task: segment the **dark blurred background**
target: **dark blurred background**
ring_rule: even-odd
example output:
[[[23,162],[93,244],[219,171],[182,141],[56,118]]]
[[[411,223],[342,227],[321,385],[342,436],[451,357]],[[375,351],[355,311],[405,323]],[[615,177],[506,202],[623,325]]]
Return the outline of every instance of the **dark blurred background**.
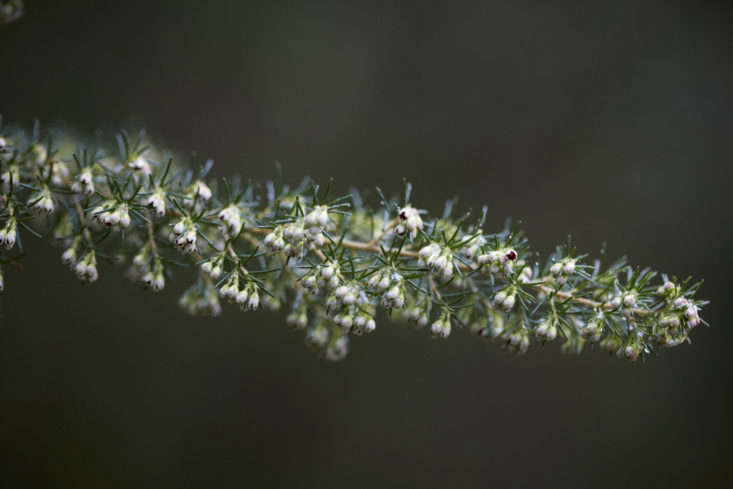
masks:
[[[490,205],[489,228],[500,228],[508,215],[522,220],[534,247],[547,253],[571,233],[577,246],[596,255],[606,240],[610,256],[628,254],[632,262],[677,275],[706,279],[700,295],[713,301],[703,315],[714,327],[695,330],[694,343],[670,350],[646,363],[630,364],[593,351],[576,358],[560,354],[558,345],[533,349],[521,359],[460,333],[443,342],[383,321],[374,335],[354,341],[348,359],[339,365],[319,362],[284,324],[284,314],[226,312],[218,319],[191,319],[176,308],[177,295],[187,286],[185,273],[158,298],[122,280],[123,269],[103,268],[99,283],[83,288],[59,261],[59,251],[26,238],[31,254],[24,270],[8,270],[0,312],[0,487],[327,487],[728,487],[731,479],[732,335],[725,315],[731,272],[731,157],[733,153],[731,8],[724,2],[529,2],[371,3],[364,7],[340,2],[126,2],[28,0],[25,18],[0,30],[0,111],[7,121],[30,124],[33,117],[90,133],[143,126],[166,145],[217,159],[216,174],[267,178],[279,159],[289,179],[334,177],[340,188],[381,186],[396,193],[403,175],[415,182],[414,204],[438,212],[444,199],[458,195],[464,208]]]

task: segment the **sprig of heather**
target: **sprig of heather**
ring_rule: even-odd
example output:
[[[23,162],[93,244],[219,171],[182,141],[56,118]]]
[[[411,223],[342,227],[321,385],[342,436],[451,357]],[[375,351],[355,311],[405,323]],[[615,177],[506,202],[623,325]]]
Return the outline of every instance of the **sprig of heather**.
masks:
[[[493,340],[512,352],[525,353],[531,343],[543,344],[560,338],[563,352],[579,353],[588,343],[630,361],[689,340],[690,331],[703,322],[699,312],[706,303],[693,297],[701,284],[630,266],[622,259],[605,266],[567,245],[558,247],[542,262],[519,229],[509,226],[499,232],[485,233],[486,208],[478,215],[456,215],[452,201],[438,218],[412,204],[411,185],[405,182],[401,197],[387,198],[378,188],[379,202],[365,203],[358,192],[333,197],[330,183],[325,189],[308,178],[295,187],[269,181],[262,185],[235,179],[211,179],[212,160],[197,168],[178,164],[179,158],[152,145],[143,132],[133,139],[124,131],[117,136],[117,148],[87,147],[68,135],[42,136],[37,123],[30,135],[17,128],[0,128],[0,263],[5,265],[24,259],[21,236],[47,237],[62,249],[61,261],[84,283],[96,282],[102,261],[128,265],[130,277],[155,293],[163,289],[177,267],[196,267],[194,282],[179,299],[180,308],[193,315],[219,315],[225,302],[245,310],[288,308],[287,324],[305,332],[306,345],[328,360],[340,360],[348,353],[350,338],[374,332],[379,318],[398,319],[429,330],[435,338],[446,338],[456,329],[465,329],[478,337]],[[0,291],[5,288],[0,270]]]

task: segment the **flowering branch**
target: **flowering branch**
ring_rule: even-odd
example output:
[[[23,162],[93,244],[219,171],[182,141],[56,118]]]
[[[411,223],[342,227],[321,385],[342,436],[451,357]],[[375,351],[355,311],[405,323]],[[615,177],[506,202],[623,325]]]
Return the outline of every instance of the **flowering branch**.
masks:
[[[178,158],[151,145],[143,133],[133,140],[124,131],[117,136],[118,152],[105,148],[89,149],[67,136],[41,138],[38,123],[29,136],[20,129],[0,129],[0,265],[23,259],[21,235],[46,236],[63,248],[62,259],[83,283],[96,281],[100,260],[129,264],[129,277],[155,292],[162,290],[175,267],[197,267],[195,282],[179,299],[180,307],[194,315],[220,315],[222,301],[238,305],[242,310],[291,308],[286,322],[305,333],[307,345],[328,360],[338,360],[347,355],[350,337],[374,332],[380,309],[386,316],[429,328],[434,337],[447,338],[454,327],[464,328],[476,336],[495,340],[510,351],[524,354],[532,341],[543,344],[562,337],[564,352],[579,353],[588,342],[629,360],[687,341],[691,330],[703,322],[698,313],[707,302],[693,299],[700,284],[663,275],[655,286],[656,271],[630,267],[623,258],[603,268],[599,260],[588,262],[569,245],[559,247],[542,263],[519,229],[509,227],[497,233],[483,232],[487,209],[478,216],[455,216],[452,202],[448,202],[441,217],[433,217],[411,205],[411,184],[405,183],[402,198],[388,198],[378,189],[380,200],[374,209],[366,205],[357,192],[333,198],[330,184],[324,189],[307,178],[295,188],[271,182],[261,185],[234,180],[206,178],[214,163],[208,160],[198,171],[177,164]],[[0,268],[0,292],[5,286]]]

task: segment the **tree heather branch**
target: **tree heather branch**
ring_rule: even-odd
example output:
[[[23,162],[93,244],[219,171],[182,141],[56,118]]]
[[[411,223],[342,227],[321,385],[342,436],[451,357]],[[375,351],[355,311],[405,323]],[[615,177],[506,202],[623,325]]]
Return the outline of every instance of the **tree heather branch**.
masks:
[[[222,301],[238,305],[242,310],[289,308],[287,323],[304,332],[307,345],[327,360],[341,360],[348,352],[350,337],[374,332],[378,316],[409,322],[419,328],[428,327],[435,338],[446,338],[456,326],[479,337],[494,340],[510,351],[524,354],[532,342],[543,344],[561,338],[563,352],[579,353],[588,342],[630,361],[689,340],[690,331],[703,322],[699,310],[708,303],[693,298],[700,285],[627,265],[624,258],[602,268],[599,260],[588,262],[569,245],[559,246],[544,262],[531,250],[525,236],[514,226],[488,235],[483,230],[487,208],[479,216],[457,215],[450,200],[439,218],[411,205],[411,184],[405,183],[401,198],[388,198],[377,188],[380,201],[368,206],[358,192],[332,197],[330,184],[324,189],[308,178],[293,188],[279,182],[245,183],[240,179],[208,179],[212,160],[196,170],[177,163],[181,158],[151,145],[143,132],[133,140],[123,131],[117,137],[118,148],[91,147],[65,133],[42,136],[37,122],[30,135],[19,128],[0,128],[0,265],[24,259],[21,236],[43,236],[63,248],[62,261],[86,284],[98,279],[98,260],[129,264],[129,276],[154,292],[162,290],[175,267],[196,267],[194,283],[178,301],[183,310],[195,315],[220,315]],[[0,268],[0,292],[5,288]]]

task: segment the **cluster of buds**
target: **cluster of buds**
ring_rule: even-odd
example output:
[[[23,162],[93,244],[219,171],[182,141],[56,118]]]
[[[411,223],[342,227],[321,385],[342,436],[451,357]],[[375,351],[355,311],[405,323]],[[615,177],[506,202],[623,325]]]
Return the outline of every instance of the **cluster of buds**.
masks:
[[[581,336],[586,339],[592,342],[599,342],[604,329],[604,316],[603,312],[598,312],[591,320],[584,324],[581,322],[578,323]]]
[[[195,225],[189,217],[182,217],[173,225],[172,232],[170,235],[170,239],[182,253],[190,254],[197,250],[197,233]]]
[[[608,335],[600,343],[601,349],[620,358],[624,358],[628,360],[635,361],[638,357],[643,349],[635,337],[630,337],[628,340],[624,341],[617,337]]]
[[[77,251],[81,243],[81,236],[77,236],[72,242],[70,246],[62,252],[61,260],[63,264],[68,266],[72,266],[76,263],[77,259]]]
[[[53,198],[50,189],[44,185],[41,190],[31,196],[28,201],[28,205],[35,211],[42,214],[51,214],[55,209]]]
[[[14,247],[17,237],[17,222],[15,218],[11,217],[6,223],[4,227],[0,231],[0,246],[8,250]]]
[[[378,291],[382,292],[389,288],[392,281],[394,275],[400,276],[388,268],[383,268],[369,276],[367,283],[369,287]]]
[[[505,249],[493,250],[487,253],[481,254],[476,257],[476,261],[479,266],[486,266],[485,270],[491,274],[496,274],[503,271],[506,275],[512,272],[514,263],[518,257],[518,253],[512,248],[503,248]]]
[[[204,261],[201,265],[201,270],[214,280],[218,280],[222,274],[223,270],[224,260],[224,254],[218,254],[212,259]]]
[[[663,284],[659,286],[657,290],[657,294],[660,295],[670,297],[676,296],[679,292],[679,288],[671,281],[667,280]]]
[[[445,339],[450,335],[451,331],[451,323],[450,314],[444,311],[436,321],[431,324],[431,333],[434,338],[441,338]]]
[[[535,334],[540,341],[544,342],[553,341],[557,336],[557,331],[556,320],[549,318],[547,318],[540,323],[535,330]]]
[[[576,267],[576,260],[571,258],[566,258],[562,260],[554,263],[550,268],[550,273],[552,274],[554,282],[558,285],[562,285],[566,283],[569,277],[575,273]]]
[[[358,283],[351,283],[338,286],[333,292],[333,296],[340,304],[345,305],[362,304],[366,302],[366,298],[364,293]]]
[[[664,328],[668,328],[669,327],[674,328],[678,328],[681,324],[679,314],[669,314],[660,318],[659,325]]]
[[[607,298],[604,304],[604,309],[617,310],[622,310],[626,315],[630,315],[632,309],[636,306],[638,294],[636,291],[630,290],[632,291],[623,291]]]
[[[405,303],[405,288],[403,279],[399,274],[395,273],[393,276],[392,285],[388,287],[382,295],[381,304],[387,309],[401,309]]]
[[[677,310],[682,311],[688,327],[693,328],[697,326],[701,323],[701,319],[699,316],[699,309],[693,302],[683,297],[679,297],[673,301],[673,307]]]
[[[359,311],[353,321],[353,325],[350,332],[354,335],[359,336],[372,333],[376,328],[376,323],[373,317],[372,317],[366,313]]]
[[[243,310],[254,310],[258,308],[260,304],[260,298],[257,286],[254,282],[248,281],[244,287],[240,288],[239,278],[239,274],[235,271],[223,285],[219,288],[219,295],[225,300],[231,303],[236,303]]]
[[[98,278],[98,273],[96,265],[96,255],[94,250],[89,250],[74,266],[73,270],[79,280],[89,283],[96,281]]]
[[[283,236],[283,226],[277,226],[269,233],[265,237],[263,241],[264,244],[269,250],[278,252],[283,250],[285,247],[285,242]]]
[[[163,217],[166,212],[166,202],[165,204],[166,197],[165,192],[162,188],[158,187],[146,198],[145,204],[150,207],[154,210],[157,217]]]
[[[89,196],[95,193],[95,188],[93,178],[92,170],[90,167],[86,167],[75,177],[74,181],[71,186],[72,192],[79,194],[83,194]]]
[[[317,267],[301,281],[302,286],[312,294],[314,295],[318,293],[319,287],[326,287],[332,289],[336,289],[341,282],[340,265],[336,262],[328,262]]]
[[[634,361],[637,359],[642,349],[639,344],[632,340],[622,349],[617,350],[617,356],[626,358],[626,359]]]
[[[145,271],[141,279],[142,283],[148,288],[154,292],[159,292],[164,288],[165,284],[164,270],[160,258],[156,257],[153,261],[153,265],[149,270]]]
[[[302,219],[297,220],[297,221],[284,225],[282,231],[282,236],[285,242],[285,246],[282,248],[282,252],[287,256],[292,257],[302,257],[305,252],[306,237],[311,236],[311,233],[305,227]]]
[[[230,235],[234,235],[238,233],[242,226],[242,220],[239,207],[235,204],[231,204],[220,210],[217,216],[219,220],[223,222],[226,230]]]
[[[434,272],[439,275],[442,279],[446,281],[451,279],[454,273],[453,256],[451,249],[448,247],[442,247],[434,242],[420,249],[419,255],[423,262]]]
[[[516,299],[516,290],[512,287],[506,287],[508,288],[498,291],[494,297],[493,303],[497,307],[506,311],[511,311],[515,305]]]
[[[419,212],[417,209],[409,205],[401,208],[398,214],[400,222],[395,228],[395,232],[399,235],[409,234],[410,238],[414,240],[417,237],[418,231],[423,229],[424,224]]]
[[[119,203],[113,200],[107,200],[98,205],[91,211],[93,219],[104,226],[125,229],[129,227],[131,223],[128,204],[126,203]]]
[[[328,206],[324,205],[320,205],[314,207],[304,218],[304,225],[307,227],[319,227],[324,230],[327,226],[329,221],[328,210]]]

